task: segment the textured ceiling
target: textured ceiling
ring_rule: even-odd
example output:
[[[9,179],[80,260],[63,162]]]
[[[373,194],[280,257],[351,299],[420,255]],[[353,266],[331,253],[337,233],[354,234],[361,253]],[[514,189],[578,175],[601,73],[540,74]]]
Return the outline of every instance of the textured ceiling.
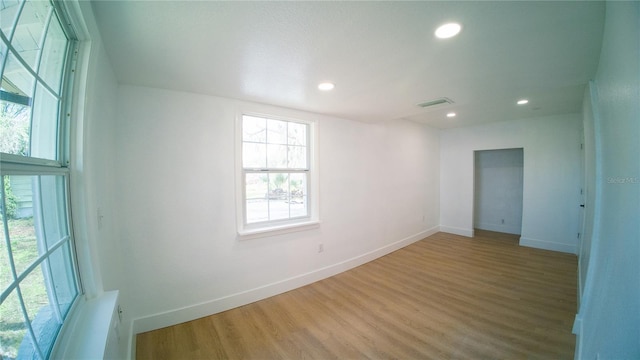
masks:
[[[105,46],[120,83],[154,87],[234,98],[327,114],[360,121],[373,122],[403,118],[441,128],[454,127],[546,115],[579,112],[585,84],[594,76],[598,64],[604,18],[604,2],[546,2],[524,1],[497,2],[276,2],[150,1],[94,1],[93,7]],[[437,25],[454,20],[464,25],[460,36],[446,40],[436,39],[433,34]],[[448,97],[455,103],[423,110],[415,104],[440,97]],[[317,84],[323,81],[335,82],[336,88],[330,92],[318,92]],[[527,106],[516,106],[514,101],[524,97],[531,101]],[[445,115],[449,110],[458,113],[454,119],[447,119]]]

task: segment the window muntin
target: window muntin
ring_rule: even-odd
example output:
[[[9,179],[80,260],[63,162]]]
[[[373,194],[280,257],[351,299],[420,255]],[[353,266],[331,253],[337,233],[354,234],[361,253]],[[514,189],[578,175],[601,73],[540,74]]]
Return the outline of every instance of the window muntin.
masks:
[[[69,204],[69,170],[66,166],[69,139],[68,126],[61,115],[62,109],[70,97],[65,94],[65,104],[62,95],[69,83],[73,42],[60,17],[56,4],[48,1],[28,1],[2,0],[0,7],[0,128],[0,233],[0,357],[47,359],[63,323],[80,292],[74,257]]]
[[[242,162],[244,225],[277,223],[300,219],[308,219],[310,215],[309,201],[310,141],[310,125],[302,122],[280,120],[256,116],[242,115]]]

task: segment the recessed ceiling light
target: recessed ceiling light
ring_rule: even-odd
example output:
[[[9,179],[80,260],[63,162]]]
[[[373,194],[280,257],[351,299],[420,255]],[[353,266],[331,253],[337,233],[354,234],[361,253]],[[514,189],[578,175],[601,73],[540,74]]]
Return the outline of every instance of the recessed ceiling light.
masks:
[[[324,91],[329,91],[335,88],[335,84],[328,82],[323,82],[318,85],[318,89]]]
[[[447,113],[446,115],[448,118],[452,118],[456,116],[456,113],[454,112],[449,112],[451,113]]]
[[[517,101],[517,105],[524,105],[528,103],[529,101],[526,99],[522,99]]]
[[[461,30],[461,25],[457,23],[447,23],[443,25],[442,25],[436,29],[435,34],[435,36],[439,38],[444,39],[450,38],[456,36]]]

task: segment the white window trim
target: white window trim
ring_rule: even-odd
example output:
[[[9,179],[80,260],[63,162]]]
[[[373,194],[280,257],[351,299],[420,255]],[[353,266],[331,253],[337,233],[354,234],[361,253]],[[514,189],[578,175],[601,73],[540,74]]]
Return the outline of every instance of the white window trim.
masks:
[[[237,111],[235,122],[235,139],[236,197],[236,217],[238,238],[245,240],[319,228],[320,223],[319,212],[319,178],[317,138],[318,134],[317,124],[316,120],[310,120],[303,114],[284,111],[257,111],[249,107],[244,107]],[[243,115],[261,117],[270,119],[301,123],[308,125],[310,133],[308,139],[309,158],[308,187],[309,216],[290,220],[274,221],[246,225],[244,218],[245,209],[244,192],[244,181],[242,161],[242,153]]]
[[[63,79],[60,91],[55,91],[33,66],[27,64],[19,57],[15,57],[34,78],[34,92],[39,85],[58,99],[62,99],[58,109],[58,116],[55,139],[57,139],[55,160],[35,157],[0,153],[0,176],[60,176],[65,178],[64,196],[59,198],[57,204],[65,203],[65,224],[67,235],[57,240],[55,244],[48,246],[46,252],[39,254],[36,260],[19,274],[15,274],[13,280],[16,286],[20,286],[24,278],[35,272],[42,271],[49,304],[54,310],[52,318],[61,325],[51,336],[53,343],[50,348],[46,349],[39,346],[34,349],[34,354],[41,358],[51,358],[54,350],[63,337],[63,330],[69,327],[69,322],[81,302],[84,293],[77,261],[76,245],[72,223],[73,212],[71,208],[71,172],[69,167],[71,132],[70,109],[77,95],[74,89],[74,74],[76,70],[75,53],[78,48],[78,42],[66,14],[66,3],[55,1],[48,13],[43,35],[50,31],[49,24],[57,17],[64,32],[68,39],[68,46],[61,75]],[[57,297],[53,278],[50,266],[44,266],[54,253],[68,245],[69,266],[73,268],[73,276],[75,296],[66,311],[64,319],[57,305],[61,303]],[[39,342],[33,331],[33,319],[27,327],[25,337],[30,337],[32,342]],[[41,190],[33,191],[34,206],[38,199],[42,199]],[[19,12],[24,11],[25,4],[21,3]],[[11,44],[6,44],[11,51],[15,51]],[[41,52],[46,49],[40,41]],[[22,311],[25,312],[25,305],[21,302]],[[38,242],[45,237],[40,233]],[[42,55],[38,55],[38,63],[42,60]],[[44,222],[40,214],[40,227]],[[35,116],[32,111],[31,118]],[[14,22],[13,27],[18,25]]]

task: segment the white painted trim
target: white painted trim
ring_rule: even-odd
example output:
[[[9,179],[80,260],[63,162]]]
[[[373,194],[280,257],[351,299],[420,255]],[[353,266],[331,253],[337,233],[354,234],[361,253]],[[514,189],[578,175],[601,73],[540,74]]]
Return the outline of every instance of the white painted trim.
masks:
[[[468,229],[453,227],[444,226],[440,225],[440,231],[457,235],[469,237],[473,237],[474,235],[474,230],[472,229]]]
[[[128,350],[127,352],[128,356],[127,360],[134,359],[136,359],[136,348],[137,344],[136,340],[137,338],[137,334],[133,332],[133,330],[134,326],[133,321],[129,321],[128,333],[127,334],[129,340],[128,345]]]
[[[293,223],[280,226],[276,226],[260,228],[251,230],[238,230],[238,239],[243,240],[253,239],[258,238],[279,235],[294,232],[315,229],[320,227],[320,221],[307,221],[299,223]]]
[[[68,327],[52,351],[51,359],[99,359],[107,357],[117,357],[118,348],[117,343],[119,328],[117,312],[119,291],[109,291],[96,298],[88,300],[83,299],[78,307],[70,317]]]
[[[302,112],[279,109],[267,106],[245,103],[239,103],[236,108],[235,123],[235,173],[236,179],[235,183],[236,203],[236,224],[238,236],[244,240],[248,239],[281,234],[290,231],[280,232],[274,232],[274,229],[278,231],[290,228],[298,226],[301,222],[295,219],[291,221],[272,221],[265,224],[245,224],[244,179],[242,163],[242,155],[243,133],[242,128],[244,115],[304,124],[308,126],[309,135],[307,147],[309,151],[308,178],[307,177],[308,191],[307,195],[309,216],[308,220],[304,220],[302,225],[316,225],[320,223],[319,161],[318,120],[314,117]],[[311,228],[307,226],[303,230]]]
[[[581,334],[583,329],[583,325],[582,316],[578,313],[575,318],[574,324],[573,326],[572,333],[576,335],[576,345],[574,355],[574,360],[578,360],[582,359],[582,346],[576,346],[582,342],[580,342]]]
[[[572,329],[572,333],[576,335],[578,335],[582,333],[582,317],[579,315],[581,314],[576,314],[574,321],[574,324]]]
[[[303,274],[252,289],[193,305],[164,312],[133,319],[131,329],[130,346],[131,354],[135,354],[135,336],[140,333],[178,324],[214,314],[251,303],[298,288],[335,275],[366,263],[400,249],[434,234],[440,230],[437,226],[356,257]]]
[[[559,243],[550,241],[536,239],[521,237],[520,236],[519,245],[529,247],[547,250],[576,254],[577,246],[575,245]]]
[[[479,223],[474,226],[474,228],[478,229],[491,231],[511,234],[518,235],[522,234],[521,233],[521,228],[517,227],[504,225],[502,224],[483,223]]]

